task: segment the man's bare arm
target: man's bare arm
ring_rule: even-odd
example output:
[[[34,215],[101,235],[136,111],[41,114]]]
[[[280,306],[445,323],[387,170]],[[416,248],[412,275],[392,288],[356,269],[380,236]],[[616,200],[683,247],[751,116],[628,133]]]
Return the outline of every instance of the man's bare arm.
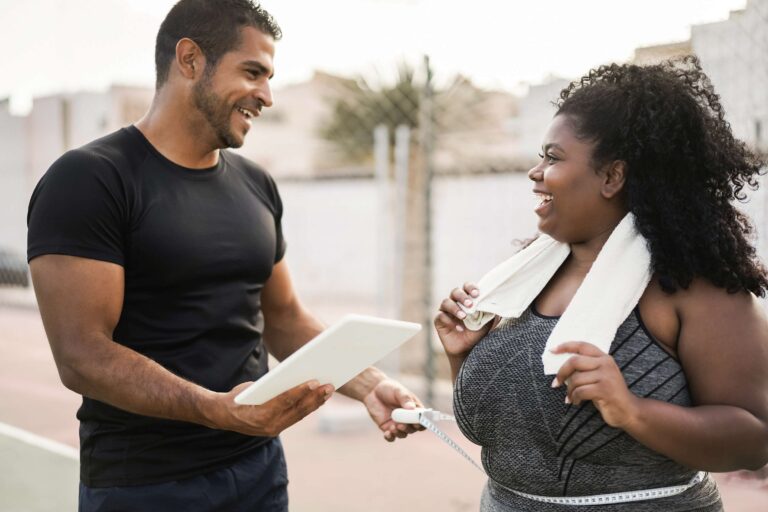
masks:
[[[124,269],[113,263],[62,255],[44,255],[31,261],[30,270],[43,322],[61,379],[65,386],[80,394],[137,414],[196,423],[210,427],[255,435],[274,436],[319,407],[330,395],[331,389],[315,383],[307,383],[290,390],[262,406],[239,406],[232,399],[247,383],[242,384],[227,393],[216,393],[178,377],[154,361],[114,341],[112,337],[123,307]]]
[[[281,360],[302,346],[322,331],[324,327],[300,302],[294,289],[286,263],[282,260],[274,267],[272,275],[265,285],[261,298],[265,320],[264,341],[270,353]],[[417,430],[413,425],[397,424],[391,420],[391,411],[399,407],[413,408],[422,404],[411,392],[376,368],[369,367],[339,389],[341,393],[360,401],[365,405],[372,419],[382,431],[387,441],[392,441],[396,438],[403,438]]]

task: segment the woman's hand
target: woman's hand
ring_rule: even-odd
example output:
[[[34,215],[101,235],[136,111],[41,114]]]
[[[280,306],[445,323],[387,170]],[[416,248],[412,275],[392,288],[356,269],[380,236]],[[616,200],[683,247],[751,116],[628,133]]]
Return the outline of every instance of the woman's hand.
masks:
[[[633,394],[628,388],[621,372],[612,356],[608,355],[592,344],[584,342],[565,342],[551,351],[555,353],[574,353],[563,365],[558,372],[551,386],[555,388],[565,383],[567,387],[566,403],[577,405],[586,400],[591,400],[601,414],[604,421],[610,426],[624,429],[637,419],[640,398]]]
[[[464,326],[463,321],[466,315],[459,305],[460,303],[469,308],[473,305],[473,298],[479,297],[479,289],[472,283],[465,283],[463,288],[456,288],[451,292],[449,297],[442,301],[438,314],[433,321],[440,340],[449,358],[463,358],[472,348],[481,339],[487,334],[494,322],[490,322],[479,331],[471,331]]]

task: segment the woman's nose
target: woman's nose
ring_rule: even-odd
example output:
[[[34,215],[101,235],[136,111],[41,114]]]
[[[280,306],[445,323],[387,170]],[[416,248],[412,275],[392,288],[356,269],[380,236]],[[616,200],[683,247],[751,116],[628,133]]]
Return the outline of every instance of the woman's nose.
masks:
[[[537,164],[537,165],[530,169],[527,174],[528,174],[529,179],[533,181],[541,181],[543,173],[541,169],[541,164]]]

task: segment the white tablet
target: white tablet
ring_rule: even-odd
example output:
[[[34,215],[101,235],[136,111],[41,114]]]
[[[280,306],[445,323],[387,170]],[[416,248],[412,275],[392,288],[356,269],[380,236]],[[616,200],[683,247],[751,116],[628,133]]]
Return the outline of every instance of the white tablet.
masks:
[[[348,315],[324,331],[288,357],[262,377],[236,396],[235,402],[239,404],[261,405],[278,395],[302,383],[314,379],[321,384],[331,384],[337,389],[368,367],[376,362],[414,336],[421,328],[420,324],[359,315]]]

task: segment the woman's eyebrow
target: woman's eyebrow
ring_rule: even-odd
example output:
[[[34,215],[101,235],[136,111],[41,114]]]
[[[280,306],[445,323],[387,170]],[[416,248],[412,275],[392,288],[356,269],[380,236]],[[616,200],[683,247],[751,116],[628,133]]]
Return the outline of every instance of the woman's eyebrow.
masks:
[[[547,144],[542,147],[544,148],[542,148],[544,152],[548,151],[550,149],[557,149],[561,151],[565,151],[564,150],[559,144],[555,143],[547,143]]]

